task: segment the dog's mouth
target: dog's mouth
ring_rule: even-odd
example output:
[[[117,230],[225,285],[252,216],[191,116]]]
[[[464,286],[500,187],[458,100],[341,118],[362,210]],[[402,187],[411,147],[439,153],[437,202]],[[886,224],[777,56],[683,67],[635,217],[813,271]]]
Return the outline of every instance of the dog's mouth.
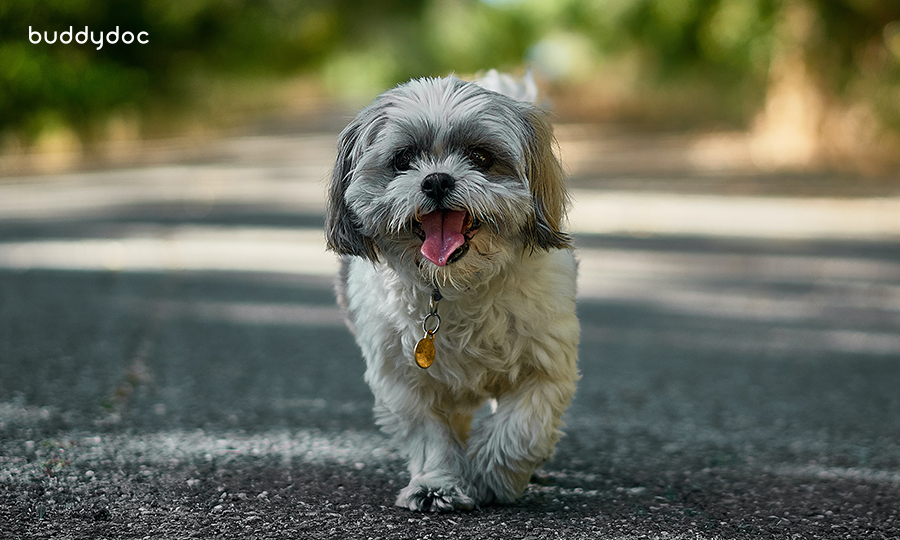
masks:
[[[457,261],[465,255],[469,248],[469,242],[481,225],[480,221],[467,211],[463,210],[444,210],[435,211],[421,216],[413,223],[413,230],[423,241],[420,251],[422,255],[437,266],[444,266]]]

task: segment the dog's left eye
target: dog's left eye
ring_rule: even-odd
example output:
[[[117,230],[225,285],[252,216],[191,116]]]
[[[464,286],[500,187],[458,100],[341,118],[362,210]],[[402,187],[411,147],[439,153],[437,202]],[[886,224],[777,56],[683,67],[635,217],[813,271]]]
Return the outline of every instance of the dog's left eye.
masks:
[[[489,169],[493,164],[493,156],[487,151],[481,148],[473,148],[468,151],[468,158],[478,168],[485,170]]]

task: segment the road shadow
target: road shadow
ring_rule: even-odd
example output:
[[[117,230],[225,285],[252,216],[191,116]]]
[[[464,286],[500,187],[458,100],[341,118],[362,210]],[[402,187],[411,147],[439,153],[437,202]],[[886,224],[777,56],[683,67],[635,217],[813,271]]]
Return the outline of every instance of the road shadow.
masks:
[[[265,272],[7,268],[0,270],[0,431],[5,462],[0,484],[8,534],[28,535],[72,529],[87,534],[196,534],[238,537],[353,531],[379,537],[394,531],[477,537],[486,530],[540,538],[563,530],[585,537],[643,532],[737,536],[820,531],[839,538],[864,529],[887,535],[897,527],[900,416],[900,365],[897,354],[899,273],[888,274],[900,260],[900,248],[892,243],[771,241],[699,238],[641,238],[595,235],[576,238],[587,262],[610,261],[621,266],[593,266],[577,308],[582,322],[581,380],[558,451],[517,505],[426,519],[390,506],[405,480],[402,463],[375,428],[361,354],[335,308],[331,276]],[[0,243],[130,237],[185,226],[243,229],[321,229],[322,215],[240,204],[207,207],[178,204],[131,205],[91,216],[3,221]]]

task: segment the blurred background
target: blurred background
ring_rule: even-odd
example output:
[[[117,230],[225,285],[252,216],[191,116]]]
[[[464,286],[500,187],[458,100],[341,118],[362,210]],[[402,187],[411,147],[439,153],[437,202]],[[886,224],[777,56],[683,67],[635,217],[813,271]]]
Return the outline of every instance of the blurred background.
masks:
[[[384,512],[397,523],[348,537],[428,536],[407,515],[376,508],[393,500],[404,465],[376,429],[361,356],[334,301],[335,256],[323,245],[324,199],[339,130],[378,93],[412,77],[455,73],[465,79],[491,67],[520,75],[531,69],[553,118],[574,201],[568,218],[579,256],[580,384],[546,485],[530,487],[523,504],[501,512],[555,528],[553,537],[659,537],[659,530],[707,531],[711,537],[900,537],[900,51],[900,1],[876,0],[0,0],[0,537],[191,537],[227,537],[208,528],[208,515],[262,532],[289,528],[291,539],[360,522],[378,527]],[[86,27],[89,33],[146,33],[147,43],[71,43]],[[453,538],[533,536],[485,512],[474,521],[498,523],[496,533],[453,534]],[[292,529],[297,508],[326,510],[300,515],[310,529]]]
[[[454,73],[467,77],[490,67],[517,73],[531,67],[560,122],[628,124],[642,129],[738,131],[747,135],[746,145],[755,166],[767,169],[826,168],[881,173],[895,169],[900,157],[900,3],[888,0],[543,0],[228,0],[19,0],[0,3],[0,173],[62,170],[90,161],[124,159],[135,152],[135,142],[176,136],[205,137],[264,120],[317,127],[336,122],[327,112],[352,110],[385,89],[413,77]],[[52,34],[87,26],[92,31],[148,32],[148,45],[30,43],[28,30]]]

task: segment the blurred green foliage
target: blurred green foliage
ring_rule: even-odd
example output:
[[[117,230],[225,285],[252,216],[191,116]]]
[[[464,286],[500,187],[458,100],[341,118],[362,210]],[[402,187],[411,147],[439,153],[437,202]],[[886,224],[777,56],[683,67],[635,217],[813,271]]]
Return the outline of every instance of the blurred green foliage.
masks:
[[[102,131],[104,123],[114,113],[186,109],[209,94],[215,80],[262,78],[275,80],[303,74],[318,77],[335,96],[367,95],[412,77],[450,72],[469,73],[488,68],[517,69],[528,64],[554,85],[579,84],[590,93],[591,84],[611,78],[627,79],[627,91],[674,88],[696,93],[695,106],[706,109],[710,117],[746,124],[763,105],[772,77],[772,65],[781,55],[798,51],[826,96],[866,104],[886,122],[900,128],[900,2],[891,0],[194,0],[18,0],[0,2],[0,133],[13,131],[30,140],[52,125],[68,125],[88,140]],[[149,44],[91,45],[30,43],[28,29],[51,33],[86,27],[93,31],[147,31]],[[806,19],[787,24],[788,10],[805,5]]]
[[[63,123],[76,127],[81,134],[89,137],[107,115],[118,110],[145,110],[155,107],[176,107],[207,91],[203,82],[208,75],[247,76],[264,73],[285,74],[317,65],[338,41],[340,31],[331,2],[283,2],[189,0],[20,0],[0,3],[0,127],[20,130],[32,138],[50,123]],[[30,43],[29,27],[52,39],[54,33],[87,28],[95,32],[147,32],[149,44],[106,44],[98,50],[95,44]]]

